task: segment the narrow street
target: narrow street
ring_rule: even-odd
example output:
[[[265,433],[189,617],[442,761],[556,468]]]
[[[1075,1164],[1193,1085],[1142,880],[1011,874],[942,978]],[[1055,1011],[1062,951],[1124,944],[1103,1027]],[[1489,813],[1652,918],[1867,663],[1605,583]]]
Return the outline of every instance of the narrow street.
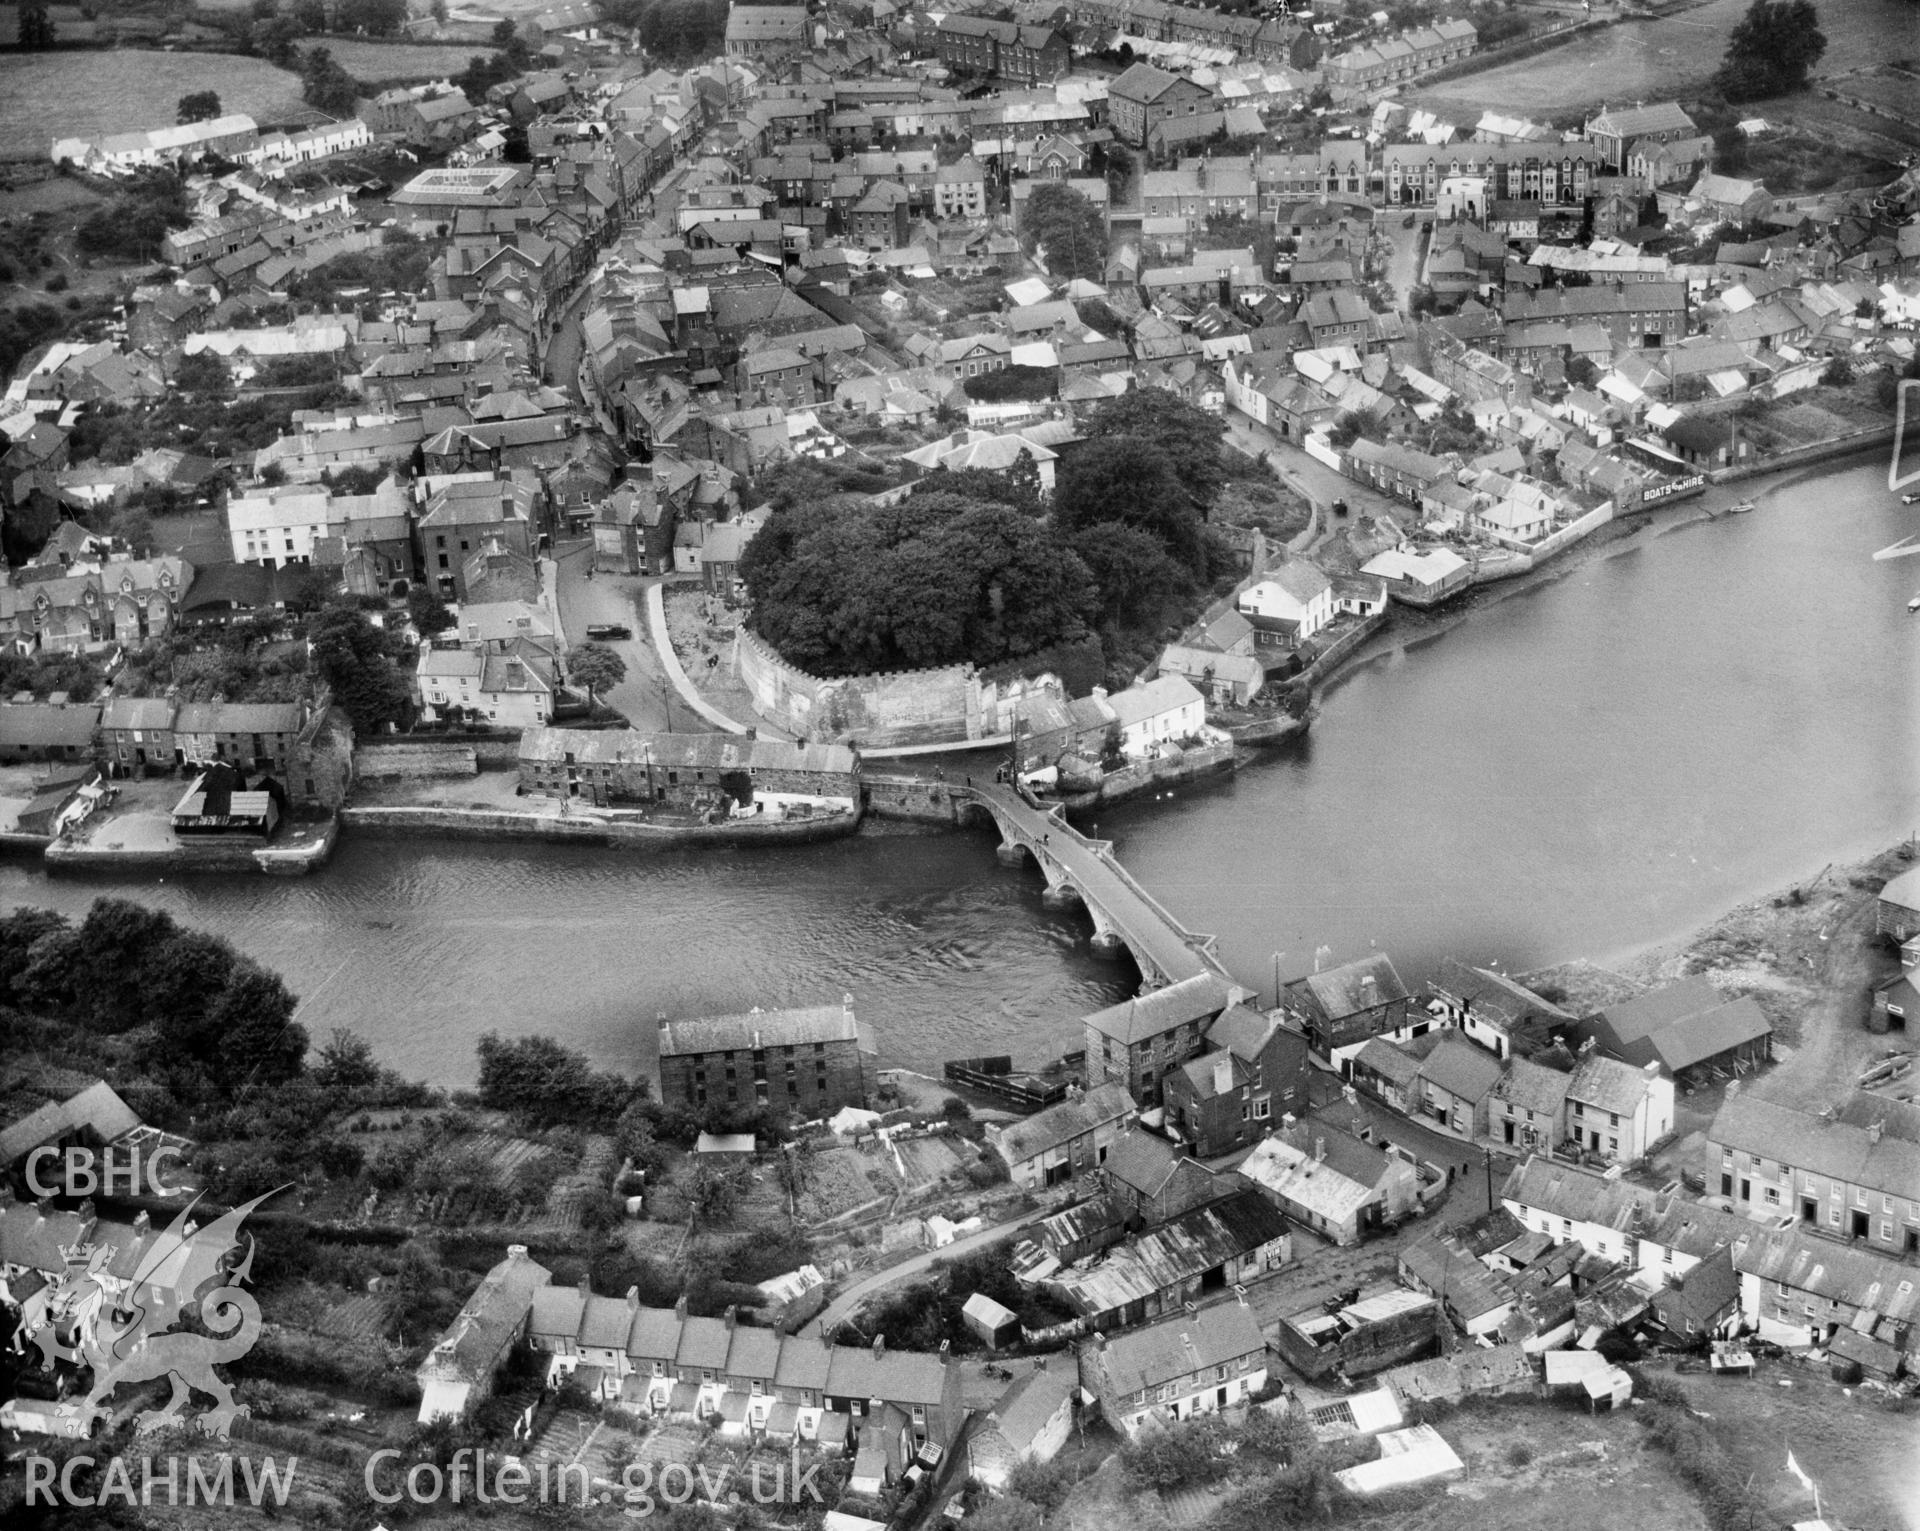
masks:
[[[1400,313],[1407,313],[1410,294],[1419,283],[1423,263],[1424,237],[1432,222],[1430,209],[1417,212],[1411,227],[1403,226],[1407,213],[1389,208],[1382,211],[1375,228],[1392,248],[1386,279]]]
[[[1230,407],[1225,416],[1228,442],[1239,451],[1256,458],[1269,457],[1285,483],[1324,511],[1335,501],[1343,499],[1357,512],[1392,516],[1408,525],[1413,507],[1385,496],[1343,475],[1287,441],[1269,427],[1263,426]]]

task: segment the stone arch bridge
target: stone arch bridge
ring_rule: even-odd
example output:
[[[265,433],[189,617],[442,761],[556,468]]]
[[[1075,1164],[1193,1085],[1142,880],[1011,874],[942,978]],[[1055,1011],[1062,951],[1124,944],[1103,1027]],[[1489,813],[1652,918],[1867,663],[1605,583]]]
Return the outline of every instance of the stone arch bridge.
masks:
[[[960,784],[949,781],[942,784],[951,801],[954,820],[962,826],[990,821],[1000,834],[999,858],[1010,865],[1031,857],[1047,880],[1046,900],[1051,904],[1079,903],[1094,925],[1093,946],[1098,953],[1115,954],[1123,947],[1133,956],[1147,988],[1155,988],[1206,973],[1229,977],[1215,950],[1216,937],[1188,930],[1140,885],[1113,856],[1111,842],[1089,838],[1071,825],[1059,804],[1044,806],[1010,783]]]

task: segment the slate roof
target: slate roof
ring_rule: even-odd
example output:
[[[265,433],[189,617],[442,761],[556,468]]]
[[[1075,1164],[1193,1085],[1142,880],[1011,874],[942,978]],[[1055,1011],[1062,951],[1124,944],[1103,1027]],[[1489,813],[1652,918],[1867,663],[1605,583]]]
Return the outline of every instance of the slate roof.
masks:
[[[840,1004],[673,1021],[659,1022],[660,1057],[763,1047],[858,1040],[858,1027],[851,1009]]]
[[[1864,1247],[1841,1245],[1796,1227],[1756,1237],[1733,1252],[1734,1266],[1740,1273],[1898,1321],[1911,1322],[1920,1311],[1920,1271],[1892,1257]]]
[[[1606,1008],[1599,1013],[1617,1044],[1631,1043],[1689,1016],[1724,1003],[1720,991],[1704,976],[1694,975],[1649,991]]]
[[[1146,1195],[1157,1195],[1173,1177],[1184,1156],[1162,1138],[1142,1131],[1130,1130],[1121,1135],[1109,1149],[1103,1168],[1110,1179]]]
[[[1546,1115],[1557,1120],[1564,1104],[1570,1076],[1520,1057],[1509,1061],[1507,1070],[1494,1089],[1494,1096],[1516,1108]]]
[[[1576,1068],[1568,1083],[1567,1097],[1599,1110],[1627,1115],[1636,1109],[1647,1094],[1650,1079],[1641,1069],[1615,1059],[1589,1054]]]
[[[1134,1102],[1124,1087],[1116,1083],[1102,1084],[1078,1097],[1047,1108],[1032,1116],[1007,1124],[995,1134],[995,1147],[1010,1166],[1059,1147],[1108,1123],[1119,1121],[1134,1113]]]
[[[1746,1044],[1771,1035],[1773,1026],[1755,999],[1745,995],[1689,1017],[1654,1034],[1646,1043],[1655,1058],[1673,1073],[1713,1059]]]
[[[1920,1134],[1913,1121],[1920,1113],[1866,1092],[1856,1092],[1833,1121],[1741,1091],[1725,1101],[1705,1134],[1710,1143],[1745,1152],[1826,1178],[1912,1198],[1920,1189]],[[1880,1127],[1877,1142],[1872,1128],[1876,1121]]]
[[[1090,1354],[1093,1370],[1102,1376],[1110,1393],[1123,1397],[1247,1355],[1260,1355],[1266,1347],[1262,1331],[1251,1310],[1237,1302],[1223,1302],[1190,1314],[1182,1313],[1155,1324],[1114,1336]]]
[[[1312,974],[1299,981],[1329,1019],[1336,1020],[1388,1002],[1408,998],[1408,992],[1388,956],[1377,953],[1320,973]],[[1371,992],[1362,980],[1373,979]]]
[[[1451,1095],[1477,1103],[1489,1094],[1501,1077],[1502,1065],[1492,1054],[1463,1038],[1446,1035],[1420,1066],[1421,1076]]]
[[[1218,1015],[1233,1002],[1232,985],[1209,971],[1116,1004],[1087,1017],[1085,1024],[1114,1040],[1129,1045],[1145,1041],[1181,1025]]]

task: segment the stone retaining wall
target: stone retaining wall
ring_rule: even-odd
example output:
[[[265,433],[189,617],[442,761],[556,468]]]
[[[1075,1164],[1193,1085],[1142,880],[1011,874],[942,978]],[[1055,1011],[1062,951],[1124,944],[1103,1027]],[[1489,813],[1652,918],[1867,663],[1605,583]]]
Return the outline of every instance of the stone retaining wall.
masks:
[[[1713,471],[1709,476],[1713,483],[1729,483],[1773,473],[1786,471],[1859,452],[1873,447],[1892,444],[1895,438],[1895,427],[1891,422],[1883,427],[1873,427],[1830,441],[1815,443],[1751,463]]]
[[[985,740],[1008,733],[1013,703],[1023,695],[1060,687],[1056,678],[984,680],[971,665],[954,665],[918,670],[826,678],[810,675],[787,662],[771,647],[743,628],[737,634],[733,651],[733,670],[749,693],[754,711],[782,730],[820,742],[855,742],[867,749]]]
[[[798,844],[850,835],[858,829],[859,814],[850,813],[805,820],[731,822],[717,825],[666,825],[604,822],[588,818],[525,814],[502,810],[470,810],[416,807],[358,807],[342,810],[342,824],[357,831],[396,834],[424,834],[489,839],[519,838],[630,847],[676,848],[689,846]]]
[[[361,745],[354,753],[355,776],[361,780],[414,780],[471,777],[479,771],[478,753],[473,742],[463,741],[415,741]]]

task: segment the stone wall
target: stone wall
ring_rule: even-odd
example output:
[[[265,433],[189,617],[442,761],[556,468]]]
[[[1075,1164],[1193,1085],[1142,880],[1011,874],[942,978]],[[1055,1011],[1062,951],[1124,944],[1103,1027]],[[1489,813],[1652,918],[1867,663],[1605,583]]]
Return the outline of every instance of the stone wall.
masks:
[[[479,764],[475,747],[467,741],[408,742],[363,745],[354,752],[355,773],[364,780],[414,780],[470,777],[478,774]]]
[[[1316,1381],[1338,1371],[1351,1379],[1437,1354],[1447,1354],[1452,1348],[1452,1333],[1437,1302],[1354,1328],[1332,1343],[1316,1346],[1284,1319],[1277,1327],[1273,1343],[1284,1359],[1307,1379]]]
[[[735,639],[733,668],[751,695],[754,710],[778,728],[817,742],[856,742],[867,750],[1000,738],[1010,732],[1014,705],[1021,698],[1040,690],[1062,691],[1056,677],[986,681],[969,665],[831,678],[815,677],[787,663],[768,645],[742,628]]]
[[[583,816],[565,818],[508,811],[373,806],[344,808],[340,815],[342,825],[357,831],[496,839],[527,838],[629,847],[703,845],[760,845],[793,844],[852,835],[859,827],[860,814],[843,812],[811,819],[771,821],[757,817],[712,825],[665,825],[600,821]]]
[[[887,777],[865,776],[862,782],[862,796],[867,811],[876,817],[953,826],[957,818],[956,805],[942,782],[933,779],[913,777]]]

